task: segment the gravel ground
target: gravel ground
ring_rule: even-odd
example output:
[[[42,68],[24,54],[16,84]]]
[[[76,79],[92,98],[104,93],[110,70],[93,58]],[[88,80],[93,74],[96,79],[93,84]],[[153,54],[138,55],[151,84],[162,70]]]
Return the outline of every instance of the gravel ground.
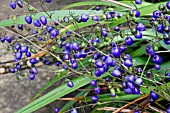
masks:
[[[55,73],[52,73],[46,70],[54,70],[57,68],[54,66],[50,66],[43,69],[43,67],[41,68],[39,68],[39,73],[34,81],[31,81],[27,78],[29,77],[24,77],[20,80],[17,80],[16,78],[16,74],[1,74],[0,77],[0,113],[13,113],[17,111],[19,109],[26,105],[35,94],[38,90],[39,90],[55,76]],[[0,20],[2,20],[13,17],[11,16],[14,15],[21,15],[26,13],[25,10],[18,8],[15,11],[10,9],[9,4],[11,0],[0,0],[1,7],[0,8],[1,12],[0,13]],[[0,43],[0,53],[1,53],[0,57],[0,61],[3,62],[8,60],[13,59],[13,57],[12,53],[5,49],[8,48],[9,45],[7,43],[5,44]],[[35,112],[38,113],[52,113],[54,108],[57,107],[63,106],[65,104],[58,101],[57,102],[53,102],[53,103]],[[79,1],[83,1],[81,0],[61,0],[63,1],[57,0],[59,1],[56,0],[56,3],[53,3],[50,7],[50,8],[55,9],[59,9],[64,6],[71,3]],[[54,86],[49,89],[48,90],[48,91],[56,87],[57,85],[56,83]],[[7,54],[2,54],[5,53]]]

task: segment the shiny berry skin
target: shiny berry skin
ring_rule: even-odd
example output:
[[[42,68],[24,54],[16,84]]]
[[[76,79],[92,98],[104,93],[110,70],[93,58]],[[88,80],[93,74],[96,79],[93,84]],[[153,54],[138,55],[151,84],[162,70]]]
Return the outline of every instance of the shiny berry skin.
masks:
[[[168,109],[167,107],[166,113],[170,113],[170,106]]]
[[[122,83],[122,86],[125,90],[127,88],[127,84],[124,80]]]
[[[42,24],[45,25],[47,24],[47,18],[45,16],[41,16],[39,19]]]
[[[21,46],[20,50],[22,53],[26,52],[24,53],[28,52],[28,46]]]
[[[153,63],[160,64],[162,63],[162,59],[161,56],[157,55],[154,55],[152,59]]]
[[[164,42],[166,45],[170,45],[170,40],[165,40],[164,38]]]
[[[59,33],[59,31],[55,29],[51,30],[50,34],[50,38],[52,38],[52,39],[56,37]]]
[[[135,81],[135,83],[139,86],[143,84],[143,82],[142,78],[137,78]]]
[[[72,88],[74,85],[75,84],[71,81],[68,81],[67,84],[68,87]]]
[[[15,57],[18,61],[19,60],[22,58],[22,52],[18,52],[16,54],[15,52]]]
[[[168,2],[167,1],[166,6],[170,11],[170,2]]]
[[[129,36],[128,36],[124,39],[125,41],[125,43],[129,46],[133,44],[133,39]]]
[[[54,109],[55,113],[59,113],[60,109],[58,108],[56,108]]]
[[[149,70],[146,74],[146,77],[149,78],[150,78],[152,74]]]
[[[154,68],[157,70],[160,70],[161,68],[162,67],[158,64],[154,64]]]
[[[97,81],[95,80],[91,80],[90,82],[91,86],[95,86],[93,87],[97,86]]]
[[[30,74],[29,76],[30,80],[34,80],[35,78],[35,74]]]
[[[18,70],[21,69],[22,66],[20,64],[16,64],[16,67]]]
[[[32,67],[30,70],[30,73],[33,74],[38,74],[38,71],[36,67]]]
[[[10,4],[10,6],[12,9],[16,9],[16,4],[13,0]]]
[[[145,49],[148,54],[152,55],[152,56],[156,54],[152,46],[149,45],[145,47],[147,48]]]
[[[156,9],[153,13],[153,17],[156,18],[157,18],[161,17],[162,13],[161,15],[161,11],[157,10]]]
[[[112,67],[116,65],[115,59],[114,61],[111,57],[108,57],[105,61],[105,62],[107,65]]]
[[[39,20],[37,19],[36,18],[33,22],[33,24],[37,27],[41,27],[41,24]]]
[[[102,36],[107,37],[108,34],[107,31],[103,30],[101,32]]]
[[[24,25],[20,24],[18,25],[18,29],[23,30],[23,26]]]
[[[77,69],[78,65],[78,63],[77,62],[73,62],[71,67],[74,69]]]
[[[100,87],[95,87],[97,88],[94,88],[95,93],[99,94],[101,91],[100,92]]]
[[[71,45],[71,50],[79,50],[79,48],[80,48],[78,43],[77,42],[73,42]]]
[[[52,26],[46,26],[46,30],[50,33],[53,29],[54,31],[54,27]]]
[[[142,34],[139,30],[134,36],[136,39],[141,39],[143,35]]]
[[[113,47],[111,51],[111,53],[115,58],[119,58],[121,54],[121,52],[119,48],[117,47]]]
[[[36,64],[38,62],[35,58],[31,58],[30,61],[31,64]]]
[[[115,77],[120,77],[121,76],[121,72],[117,69],[115,69],[112,71],[112,75]]]
[[[146,29],[145,25],[142,23],[138,23],[136,27],[136,30],[141,31],[145,31]]]
[[[120,45],[120,48],[119,46],[121,53],[122,53],[127,50],[127,47],[124,45]]]
[[[134,83],[128,82],[127,81],[127,85],[130,89],[134,89],[135,87]]]
[[[105,71],[104,65],[103,67],[96,69],[100,72],[99,73],[103,74]]]
[[[98,70],[95,70],[94,74],[98,77],[99,77],[103,74]]]
[[[135,0],[135,3],[138,4],[142,4],[142,0]]]
[[[45,2],[49,3],[53,1],[51,0],[45,0]]]
[[[128,67],[129,67],[133,66],[133,62],[131,60],[127,59],[124,61],[124,65]]]
[[[92,16],[92,20],[95,21],[99,21],[99,20],[98,16]]]
[[[81,17],[81,21],[83,22],[87,22],[87,21],[89,18],[90,17],[86,14],[82,14]]]
[[[17,0],[17,5],[21,8],[23,8],[23,5],[22,0]]]
[[[73,108],[70,113],[78,113],[78,111],[74,108]]]
[[[125,91],[124,92],[127,94],[132,94],[132,89],[128,88],[127,88],[123,90]]]
[[[100,8],[101,7],[97,6],[95,7],[96,11],[100,10]]]
[[[31,16],[27,16],[26,15],[25,20],[28,24],[31,24],[32,22],[32,17]]]
[[[96,96],[92,96],[91,99],[93,103],[97,102],[98,101],[98,97]]]
[[[133,10],[133,11],[135,15],[135,17],[140,17],[140,12],[137,10]]]
[[[10,43],[12,42],[12,37],[11,36],[7,36],[6,39],[7,42]]]
[[[157,100],[159,98],[158,94],[154,93],[156,92],[151,91],[150,93],[150,97],[154,100]]]
[[[5,41],[5,37],[1,36],[1,42],[4,43]]]
[[[115,26],[114,29],[116,31],[120,31],[120,27],[119,26]]]
[[[11,73],[15,73],[16,72],[15,68],[11,68],[9,69]]]
[[[139,73],[142,73],[142,68],[139,67],[137,70]]]
[[[167,80],[170,81],[170,73],[168,71],[165,75]]]
[[[135,87],[136,88],[132,89],[132,93],[135,94],[140,94],[140,89]]]
[[[106,18],[107,20],[112,18],[111,14],[107,13],[109,14],[106,14]]]
[[[94,53],[92,57],[95,61],[96,60],[99,59],[100,55],[99,53]]]
[[[27,51],[29,52],[25,52],[27,53],[25,54],[27,57],[31,57],[31,52]]]
[[[98,68],[102,68],[103,67],[103,63],[102,62],[98,60],[98,61],[95,62],[95,64]]]

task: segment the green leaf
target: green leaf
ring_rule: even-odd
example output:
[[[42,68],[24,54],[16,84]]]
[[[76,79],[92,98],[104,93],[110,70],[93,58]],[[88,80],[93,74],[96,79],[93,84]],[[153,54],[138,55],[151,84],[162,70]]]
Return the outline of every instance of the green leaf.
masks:
[[[136,50],[129,54],[133,57],[138,57],[143,55],[147,52],[145,51],[146,45],[142,45],[139,49]]]
[[[62,20],[65,16],[69,16],[71,14],[69,13],[74,13],[76,15],[81,15],[82,13],[89,14],[101,14],[102,12],[102,11],[86,10],[58,10],[54,11],[51,11],[47,12],[50,14],[54,14],[52,16],[53,19],[57,19]],[[9,26],[17,24],[26,24],[25,19],[25,15],[23,16],[19,16],[17,21],[16,19],[15,21],[11,19],[5,20],[0,22],[0,27]],[[37,13],[35,16],[35,18],[39,18],[40,16],[45,15],[47,17],[49,16],[44,12],[40,12],[42,13]],[[48,18],[48,22],[52,21],[54,20],[52,20]]]

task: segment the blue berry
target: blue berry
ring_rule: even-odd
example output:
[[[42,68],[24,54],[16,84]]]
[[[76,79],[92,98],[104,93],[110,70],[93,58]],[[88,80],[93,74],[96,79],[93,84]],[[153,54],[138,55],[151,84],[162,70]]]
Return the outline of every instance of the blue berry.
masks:
[[[159,98],[158,94],[154,93],[156,92],[151,91],[150,93],[150,97],[154,100],[157,100]]]
[[[99,94],[101,91],[100,92],[100,87],[95,87],[97,88],[94,88],[95,93]]]
[[[30,77],[29,75],[30,80],[34,80],[35,78],[35,74],[30,74]]]
[[[71,67],[74,69],[77,69],[78,65],[78,63],[77,62],[73,62]]]
[[[18,52],[16,54],[15,52],[15,57],[18,61],[19,60],[22,58],[22,52]]]
[[[157,55],[154,55],[152,59],[153,63],[160,64],[162,63],[162,59],[161,56]]]
[[[41,24],[39,20],[37,19],[36,18],[33,22],[33,24],[37,27],[41,27]]]
[[[111,51],[111,53],[115,58],[119,58],[121,53],[120,49],[117,47],[113,47]]]
[[[140,111],[139,110],[135,110],[134,113],[140,113]]]
[[[22,0],[17,0],[17,5],[21,8],[23,8],[23,4]]]
[[[129,36],[128,35],[125,39],[125,43],[129,46],[133,44],[133,39]]]
[[[30,70],[30,73],[33,74],[38,74],[38,71],[36,67],[32,67]]]
[[[30,61],[31,64],[36,64],[38,61],[37,62],[36,58],[31,58]]]
[[[170,113],[170,106],[168,109],[167,107],[166,113]],[[169,7],[169,9],[170,9],[170,8]]]
[[[98,61],[95,62],[95,64],[98,68],[102,68],[103,67],[103,63],[102,62],[98,60]]]
[[[166,6],[170,11],[170,2],[168,2],[167,1]]]
[[[140,12],[137,10],[133,10],[133,11],[135,15],[135,17],[140,17]]]
[[[23,26],[24,25],[20,24],[18,25],[18,29],[23,30]]]
[[[98,77],[99,77],[103,74],[98,70],[99,69],[95,70],[94,74]]]
[[[95,7],[96,11],[100,10],[100,8],[101,7],[97,6]]]
[[[135,3],[138,4],[142,4],[142,0],[135,0]]]
[[[71,81],[68,81],[67,84],[68,87],[72,88],[74,85],[75,84]]]
[[[10,68],[10,72],[13,73],[15,73],[16,72],[15,68]]]
[[[59,33],[59,31],[55,29],[51,30],[50,34],[50,38],[52,38],[52,39],[56,37]]]
[[[157,70],[160,70],[161,68],[162,67],[158,64],[154,64],[154,68]]]
[[[131,60],[127,59],[124,61],[124,65],[128,67],[129,67],[133,66],[133,62]]]
[[[138,32],[133,36],[137,39],[141,39],[143,35],[142,34],[140,31],[136,31]]]
[[[98,97],[96,96],[92,96],[91,99],[93,103],[97,102],[98,101]]]
[[[56,108],[54,109],[55,113],[59,113],[60,109],[58,108]]]
[[[87,22],[87,21],[89,18],[90,17],[86,14],[82,14],[81,17],[81,21],[83,22]]]
[[[148,45],[147,47],[146,45],[146,52],[151,55],[153,56],[154,54],[155,56],[155,52],[153,48],[153,47]]]
[[[128,88],[127,88],[123,90],[125,91],[124,92],[127,94],[132,94],[132,89]]]
[[[156,9],[153,13],[153,17],[156,18],[157,18],[161,17],[162,13],[161,15],[161,11],[157,10]]]
[[[95,86],[93,87],[97,86],[97,81],[95,80],[91,80],[90,82],[91,86]]]
[[[135,87],[136,88],[132,89],[132,93],[135,94],[140,94],[140,89]]]
[[[135,83],[139,86],[143,84],[143,82],[142,78],[137,78],[135,81]]]
[[[115,26],[114,29],[116,31],[120,31],[120,27],[119,26]]]
[[[134,83],[130,82],[127,82],[127,86],[131,89],[134,89],[135,87]]]
[[[70,113],[78,113],[76,109],[74,108],[73,108]]]
[[[92,16],[92,20],[95,21],[99,21],[99,20],[98,16]]]
[[[141,31],[145,31],[146,29],[145,25],[142,23],[138,23],[136,27],[136,30]]]
[[[41,16],[39,19],[42,24],[45,25],[47,24],[47,18],[45,16]]]
[[[108,34],[107,31],[103,30],[101,32],[102,36],[107,37]]]
[[[25,20],[28,24],[31,24],[32,22],[32,17],[31,16],[27,16],[26,15]]]
[[[45,2],[49,3],[53,1],[51,0],[45,0]]]
[[[112,75],[115,77],[120,77],[121,75],[121,71],[117,70],[119,69],[115,69],[112,71]]]
[[[12,9],[16,9],[16,4],[13,0],[10,4],[10,6]]]

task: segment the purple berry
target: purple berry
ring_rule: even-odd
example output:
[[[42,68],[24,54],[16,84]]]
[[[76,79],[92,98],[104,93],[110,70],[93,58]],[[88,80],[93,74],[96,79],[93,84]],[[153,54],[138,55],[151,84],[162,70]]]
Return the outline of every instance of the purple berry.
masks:
[[[115,77],[120,77],[121,76],[121,72],[117,69],[115,69],[112,71],[112,75]]]
[[[15,73],[16,72],[15,68],[10,68],[10,72],[13,73]]]
[[[140,94],[140,89],[135,87],[136,88],[132,89],[132,93],[135,94]]]
[[[21,8],[23,8],[23,4],[22,0],[17,0],[17,5]]]
[[[105,62],[107,65],[112,67],[115,66],[116,62],[110,57],[108,57],[105,61]]]
[[[95,86],[93,87],[97,86],[97,81],[95,80],[91,80],[90,82],[91,86]]]
[[[10,4],[10,6],[12,9],[16,9],[16,4],[13,0]]]
[[[161,68],[162,67],[158,64],[154,64],[154,68],[157,70],[160,70]]]
[[[52,38],[52,39],[56,37],[59,33],[59,31],[55,29],[51,30],[50,34],[50,38]]]
[[[119,26],[115,26],[114,29],[114,30],[118,32],[119,30],[120,32],[120,27]]]
[[[15,52],[15,57],[18,61],[19,60],[22,58],[22,52],[18,52],[16,54]]]
[[[98,68],[102,68],[103,67],[103,63],[102,62],[98,60],[98,61],[95,62],[95,64]]]
[[[54,109],[55,113],[59,113],[60,109],[58,108],[56,108]]]
[[[107,37],[108,34],[107,31],[103,30],[101,32],[102,36]]]
[[[31,58],[30,61],[31,64],[36,64],[38,61],[37,62],[36,58]]]
[[[146,52],[151,55],[153,56],[154,54],[155,56],[155,52],[153,48],[153,47],[148,45],[147,47],[146,45]]]
[[[45,0],[45,2],[49,3],[53,1],[51,0]]]
[[[133,10],[133,11],[135,15],[135,17],[140,17],[140,12],[137,10]]]
[[[123,90],[125,91],[124,92],[127,94],[132,94],[132,89],[128,88],[127,88]]]
[[[111,53],[115,58],[119,58],[121,54],[121,52],[119,48],[115,47],[113,47],[111,51]]]
[[[127,81],[127,85],[130,89],[134,89],[135,87],[134,83],[128,82]]]
[[[21,46],[20,50],[22,53],[26,52],[24,53],[28,52],[28,46]]]
[[[42,24],[45,25],[47,24],[47,18],[45,16],[41,16],[39,19]]]
[[[156,92],[151,91],[150,93],[150,97],[154,100],[157,100],[159,98],[158,94],[154,93]]]
[[[35,74],[30,74],[29,76],[30,80],[34,80],[35,78]]]
[[[100,77],[102,73],[97,69],[98,70],[95,70],[94,74],[98,77]]]
[[[20,24],[18,25],[18,29],[23,30],[23,26],[24,25]]]
[[[91,99],[93,103],[97,102],[98,101],[98,97],[96,96],[92,96]]]
[[[86,14],[82,14],[81,17],[81,21],[83,22],[87,22],[87,21],[89,18],[90,17]]]
[[[100,92],[100,87],[95,87],[97,88],[94,88],[95,93],[99,94],[101,91]]]
[[[138,4],[142,4],[142,0],[135,0],[135,3]]]
[[[25,54],[27,57],[31,57],[31,52],[27,51],[29,52],[25,52],[27,53]]]
[[[137,39],[141,39],[143,35],[142,34],[140,31],[136,31],[138,32],[133,36]]]
[[[133,62],[131,60],[127,59],[124,61],[124,65],[128,67],[129,67],[133,66]]]
[[[95,21],[99,21],[99,20],[98,16],[92,16],[92,20]]]
[[[125,41],[125,43],[129,46],[133,44],[133,39],[129,36],[128,36],[124,39]]]
[[[101,7],[97,6],[95,7],[96,11],[100,10],[100,8]]]
[[[139,110],[135,110],[134,113],[140,113],[140,111]]]
[[[153,63],[160,64],[162,63],[162,59],[161,56],[157,55],[154,55],[152,59]]]
[[[166,113],[170,113],[170,106],[166,111]],[[168,6],[170,7],[170,5]],[[170,8],[169,8],[169,9],[170,9]]]
[[[68,87],[72,88],[74,85],[75,84],[71,81],[68,81],[67,84]]]
[[[78,65],[78,63],[77,62],[73,62],[71,67],[74,69],[77,69]]]
[[[161,15],[161,11],[157,10],[156,9],[153,13],[153,17],[156,18],[157,18],[161,17],[162,13]]]
[[[135,81],[135,83],[139,86],[143,84],[143,82],[142,78],[137,78]]]
[[[166,6],[170,11],[170,2],[168,2],[167,1]]]
[[[36,18],[33,22],[33,24],[37,27],[41,27],[41,24],[39,20],[37,19]]]
[[[32,67],[30,70],[30,73],[33,74],[38,74],[38,71],[36,67]]]
[[[28,24],[31,24],[32,22],[32,17],[31,16],[27,16],[26,15],[25,20]]]
[[[136,27],[136,30],[141,31],[145,31],[146,29],[145,25],[142,23],[138,23]]]

